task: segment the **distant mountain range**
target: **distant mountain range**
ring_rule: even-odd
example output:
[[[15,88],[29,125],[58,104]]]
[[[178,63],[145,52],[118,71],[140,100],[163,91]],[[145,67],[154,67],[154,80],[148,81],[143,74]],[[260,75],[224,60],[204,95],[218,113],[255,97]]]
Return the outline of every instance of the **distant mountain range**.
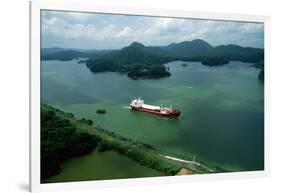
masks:
[[[119,50],[82,50],[74,49],[52,48],[46,48],[41,50],[41,60],[71,60],[75,58],[90,58],[86,62],[87,67],[93,72],[101,72],[110,71],[126,73],[132,78],[158,78],[171,75],[163,65],[165,63],[176,60],[189,61],[197,61],[210,66],[227,64],[231,60],[254,63],[256,63],[264,60],[264,49],[247,47],[243,47],[236,45],[227,45],[213,46],[201,39],[196,39],[191,41],[186,41],[178,43],[173,43],[166,46],[145,46],[141,43],[135,42]]]
[[[206,57],[224,57],[230,60],[236,60],[246,62],[251,62],[255,63],[259,61],[263,60],[264,54],[264,50],[260,48],[243,47],[236,45],[228,45],[212,46],[205,41],[200,39],[198,39],[191,41],[186,41],[178,43],[173,43],[166,46],[145,46],[142,44],[137,42],[133,42],[130,46],[125,47],[119,51],[131,49],[137,50],[146,54],[158,56],[163,57],[163,56],[168,57],[191,58]],[[115,54],[118,50],[96,50],[76,49],[72,49],[56,47],[51,48],[41,48],[41,60],[56,60],[67,59],[71,60],[78,57],[95,57],[100,56],[106,53],[112,55],[110,54]]]
[[[41,51],[41,60],[58,60],[65,61],[72,60],[76,58],[95,58],[104,54],[113,50],[96,50],[78,49],[72,49],[56,47],[52,47],[54,48],[42,48]]]

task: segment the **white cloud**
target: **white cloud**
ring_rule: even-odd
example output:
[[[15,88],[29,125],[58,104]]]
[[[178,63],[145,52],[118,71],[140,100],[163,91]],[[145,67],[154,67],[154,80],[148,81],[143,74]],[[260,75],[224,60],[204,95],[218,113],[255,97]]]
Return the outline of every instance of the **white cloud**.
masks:
[[[96,30],[96,26],[90,24],[78,23],[71,23],[66,20],[63,19],[65,18],[60,18],[56,16],[49,17],[42,20],[42,33],[47,36],[52,36],[55,38],[75,39],[76,38],[88,38],[90,39],[96,37],[95,34],[97,34],[97,32],[102,33],[105,31]],[[77,14],[75,14],[75,17],[77,17]],[[70,16],[73,17],[73,15]]]
[[[207,20],[187,19],[165,18],[134,16],[128,16],[104,14],[98,14],[70,12],[42,11],[42,25],[43,43],[49,44],[52,42],[56,43],[63,38],[64,46],[68,44],[77,47],[84,47],[85,42],[91,45],[105,45],[109,48],[123,47],[134,41],[138,41],[147,45],[165,45],[173,42],[177,42],[201,38],[207,41],[213,45],[224,44],[231,44],[235,43],[244,46],[263,47],[263,24],[253,23],[234,22]]]
[[[254,23],[246,23],[242,25],[241,24],[240,30],[243,32],[251,33],[259,31],[263,31],[263,25],[258,25]]]
[[[134,30],[130,27],[129,26],[125,26],[121,31],[117,33],[115,37],[118,38],[130,38],[135,35],[135,34]]]
[[[116,27],[112,24],[110,24],[106,26],[105,27],[98,30],[96,34],[93,34],[92,38],[98,40],[102,41],[104,40],[108,40],[112,39],[112,38],[115,34]]]

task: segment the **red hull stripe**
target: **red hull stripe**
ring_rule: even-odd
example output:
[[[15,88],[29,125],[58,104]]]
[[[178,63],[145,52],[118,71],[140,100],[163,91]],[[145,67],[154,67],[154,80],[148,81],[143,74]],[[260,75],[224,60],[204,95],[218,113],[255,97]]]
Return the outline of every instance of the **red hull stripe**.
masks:
[[[174,110],[173,112],[166,114],[164,114],[159,111],[152,110],[143,108],[137,108],[131,107],[135,110],[138,111],[145,112],[158,115],[165,116],[176,116],[180,115],[181,112],[178,110]]]

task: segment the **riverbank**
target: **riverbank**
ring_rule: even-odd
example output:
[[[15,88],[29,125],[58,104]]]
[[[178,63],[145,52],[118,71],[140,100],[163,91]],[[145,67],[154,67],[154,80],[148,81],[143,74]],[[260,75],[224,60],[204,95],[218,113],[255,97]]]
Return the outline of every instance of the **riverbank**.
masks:
[[[45,110],[54,112],[56,115],[62,119],[70,121],[78,130],[82,132],[86,132],[94,136],[99,139],[97,151],[101,152],[110,151],[114,151],[127,157],[134,160],[142,165],[156,170],[165,174],[169,176],[176,175],[184,169],[186,172],[184,173],[190,174],[211,173],[215,171],[194,161],[184,160],[179,159],[166,155],[158,150],[156,150],[153,146],[137,141],[120,136],[110,131],[95,126],[95,121],[92,125],[90,121],[85,121],[85,119],[78,120],[70,113],[66,113],[60,110],[47,105],[41,105]]]

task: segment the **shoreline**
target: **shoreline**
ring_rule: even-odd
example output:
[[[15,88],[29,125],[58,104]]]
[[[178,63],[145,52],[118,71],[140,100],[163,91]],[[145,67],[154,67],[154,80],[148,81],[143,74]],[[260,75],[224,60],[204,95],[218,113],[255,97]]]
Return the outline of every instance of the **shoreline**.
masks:
[[[61,118],[69,121],[79,129],[79,131],[86,132],[100,139],[100,142],[97,149],[103,149],[99,152],[107,151],[111,150],[123,155],[136,161],[140,164],[150,168],[155,169],[163,173],[168,176],[178,175],[183,169],[187,170],[188,175],[191,174],[215,173],[216,171],[200,163],[195,161],[185,160],[167,155],[148,144],[137,141],[123,137],[105,129],[97,127],[94,123],[89,125],[89,120],[81,119],[80,120],[76,119],[72,113],[67,113],[55,108],[45,104],[40,107],[48,111],[52,111]]]
[[[214,173],[215,171],[213,169],[209,168],[206,166],[198,162],[197,162],[194,160],[190,161],[192,160],[186,160],[170,156],[166,155],[159,154],[159,156],[163,157],[170,160],[176,161],[182,163],[184,163],[190,165],[199,166],[206,169],[207,170],[211,173]]]

